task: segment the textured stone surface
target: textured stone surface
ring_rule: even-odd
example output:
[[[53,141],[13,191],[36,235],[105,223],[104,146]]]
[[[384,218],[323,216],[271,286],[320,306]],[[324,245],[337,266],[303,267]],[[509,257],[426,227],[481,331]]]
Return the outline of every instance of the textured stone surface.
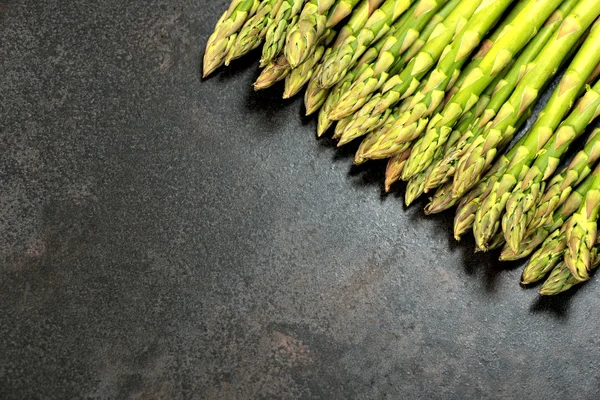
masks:
[[[450,239],[452,213],[427,219],[418,206],[405,211],[399,195],[382,196],[382,164],[351,168],[351,150],[337,151],[328,140],[314,140],[315,120],[302,117],[301,100],[280,101],[281,86],[256,95],[249,86],[257,76],[256,53],[203,82],[198,78],[202,47],[226,1],[152,0],[148,2],[11,0],[0,4],[0,393],[1,399],[70,398],[125,399],[199,399],[490,398],[597,399],[600,386],[600,334],[598,285],[595,280],[575,292],[553,299],[539,299],[535,290],[524,290],[518,286],[520,271],[515,264],[499,265],[492,255],[472,255],[472,241],[457,244]]]

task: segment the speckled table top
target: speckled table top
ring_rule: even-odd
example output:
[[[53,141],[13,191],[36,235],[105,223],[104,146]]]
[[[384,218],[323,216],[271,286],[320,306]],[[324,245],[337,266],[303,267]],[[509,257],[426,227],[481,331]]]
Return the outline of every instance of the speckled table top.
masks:
[[[200,80],[199,67],[203,45],[227,1],[151,0],[147,2],[12,0],[0,2],[0,391],[1,399],[391,399],[410,398],[597,399],[600,391],[600,296],[596,280],[569,294],[541,300],[535,291],[520,288],[518,264],[498,264],[493,255],[472,254],[472,242],[454,243],[450,236],[452,212],[431,218],[422,215],[423,202],[407,210],[401,202],[402,189],[388,196],[382,194],[383,164],[351,167],[352,148],[338,151],[330,140],[314,140],[315,120],[302,116],[301,98],[280,101],[281,87],[253,94],[250,85],[258,74],[256,53],[205,81]]]

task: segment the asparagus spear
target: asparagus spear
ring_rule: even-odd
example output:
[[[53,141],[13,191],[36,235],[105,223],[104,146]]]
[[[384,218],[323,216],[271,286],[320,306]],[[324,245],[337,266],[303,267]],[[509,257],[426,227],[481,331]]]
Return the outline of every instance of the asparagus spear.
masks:
[[[439,182],[444,182],[454,176],[458,162],[473,141],[483,133],[486,126],[510,96],[521,79],[532,68],[531,63],[563,21],[565,14],[569,12],[578,0],[567,0],[558,8],[548,20],[545,25],[531,41],[519,56],[504,78],[488,87],[494,86],[490,101],[482,115],[466,132],[456,146],[448,151],[444,158],[431,173],[432,186]],[[521,120],[517,125],[521,125],[525,121]]]
[[[431,213],[438,213],[450,208],[460,201],[462,197],[454,197],[454,182],[449,180],[443,187],[443,193],[437,194],[433,197],[432,201],[428,207]],[[474,214],[479,206],[479,202],[476,207],[463,208],[459,206],[459,213],[463,214],[455,220],[459,221],[466,220],[470,223],[461,225],[461,228],[456,230],[462,233],[471,228],[474,218]],[[533,108],[531,105],[525,114],[523,114],[515,126],[517,130],[524,124],[531,114]],[[487,178],[489,177],[500,168],[506,165],[497,164],[481,182],[483,188],[487,182]],[[467,210],[472,211],[473,215],[466,215]],[[468,132],[464,135],[467,136],[472,132]],[[459,141],[464,140],[463,136]],[[478,202],[481,199],[477,199]]]
[[[462,136],[451,145],[446,144],[446,147],[441,158],[433,164],[431,171],[427,179],[425,187],[425,193],[440,186],[448,181],[448,177],[452,172],[452,170],[456,156],[464,146],[467,141],[468,136],[464,136],[470,132],[473,125],[484,110],[489,102],[495,85],[490,85],[478,100],[478,104],[472,109],[465,113],[453,131]],[[500,75],[497,80],[501,77]]]
[[[405,196],[405,203],[407,207],[417,198],[425,192],[425,190],[427,179],[433,168],[433,165],[430,165],[429,167],[415,175],[409,180]],[[450,136],[448,142],[452,144],[460,139],[460,134],[458,131],[454,131]],[[443,149],[439,149],[439,150],[435,156],[434,155],[435,159],[440,159],[443,155]]]
[[[364,162],[369,159],[382,158],[376,153],[366,154],[367,149],[374,147],[380,140],[384,139],[387,132],[390,128],[392,128],[396,120],[405,112],[409,102],[408,102],[393,110],[388,111],[391,115],[380,131],[371,132],[361,143],[355,155],[355,164],[359,164]],[[411,142],[405,142],[396,148],[396,154],[404,151],[412,145]],[[344,144],[347,139],[343,134],[337,146]],[[344,134],[348,133],[347,127]],[[420,129],[424,129],[423,125]]]
[[[304,6],[301,12],[297,23],[289,29],[284,50],[286,57],[291,65],[295,68],[308,59],[316,49],[318,43],[322,37],[328,34],[328,29],[334,26],[349,15],[358,3],[359,0],[308,0]],[[372,6],[378,6],[379,1],[372,1]]]
[[[416,127],[427,126],[429,117],[443,104],[445,93],[453,87],[460,74],[460,69],[474,48],[479,45],[482,37],[496,22],[501,16],[504,10],[510,5],[511,1],[505,1],[485,2],[478,8],[471,19],[451,44],[447,46],[435,69],[429,76],[423,89],[416,93],[406,113],[399,120],[382,141],[379,148],[368,149],[367,153],[376,151],[381,154],[394,153],[396,144],[418,138],[424,130]],[[406,180],[416,173],[422,170],[418,160],[423,153],[420,147],[420,141],[416,141],[417,151],[412,152],[403,171],[403,179]],[[484,46],[482,53],[467,68],[472,70],[493,47]],[[502,32],[502,27],[509,22],[505,20],[496,32]],[[452,130],[447,128],[446,136],[450,134]]]
[[[292,68],[289,74],[285,78],[285,84],[283,96],[284,99],[288,99],[296,95],[309,80],[312,77],[314,68],[322,57],[325,51],[325,46],[320,45],[310,57],[296,68]]]
[[[458,204],[454,220],[454,238],[459,242],[461,238],[472,227],[475,219],[475,215],[481,203],[481,200],[486,188],[483,182],[474,188],[465,196],[461,198]]]
[[[378,57],[353,83],[351,88],[340,100],[330,115],[331,119],[337,120],[347,116],[358,110],[370,98],[370,94],[380,88],[387,79],[392,66],[400,59],[407,60],[402,56],[418,38],[429,22],[433,20],[436,25],[445,18],[460,0],[454,0],[444,5],[444,0],[421,0],[417,3],[400,19],[404,20],[403,28],[397,30],[396,34],[388,38],[384,47]]]
[[[329,90],[320,88],[317,83],[314,79],[310,79],[307,86],[304,97],[304,103],[306,111],[307,116],[312,114],[320,109],[327,99],[329,94]]]
[[[415,153],[407,162],[407,166],[404,173],[408,176],[412,173],[417,173],[431,164],[433,155],[439,147],[443,145],[451,132],[454,125],[463,114],[477,103],[481,94],[515,57],[553,12],[562,0],[540,0],[533,2],[528,2],[517,16],[503,29],[503,33],[494,43],[492,47],[474,69],[466,76],[465,81],[457,92],[446,105],[442,112],[432,117],[424,136],[415,143]],[[562,6],[570,6],[575,1],[568,1]],[[444,82],[438,90],[442,91],[445,86]]]
[[[455,196],[459,196],[476,183],[481,175],[494,159],[500,147],[509,142],[515,134],[514,123],[529,106],[536,101],[542,88],[556,72],[566,55],[575,45],[579,39],[600,13],[600,2],[593,0],[581,0],[571,12],[563,21],[560,28],[546,44],[543,50],[538,54],[531,70],[520,82],[507,103],[504,104],[496,116],[490,128],[488,129],[472,143],[466,153],[459,162],[454,179]]]
[[[540,294],[546,296],[555,295],[564,292],[581,283],[582,282],[574,277],[564,263],[564,261],[554,268],[547,279],[543,284],[539,291]],[[593,248],[591,256],[593,261],[592,262],[591,269],[596,269],[600,264],[600,257],[597,256],[600,252],[600,246],[597,245]]]
[[[262,90],[267,88],[271,86],[277,82],[284,79],[291,72],[291,68],[288,63],[284,55],[282,55],[274,62],[269,62],[267,66],[263,70],[253,85],[255,91]]]
[[[244,24],[237,35],[234,42],[225,59],[224,64],[228,67],[232,60],[236,59],[246,54],[260,45],[264,39],[266,33],[272,18],[270,18],[272,13],[276,13],[278,8],[282,3],[278,0],[266,0],[261,2],[254,16],[248,19]]]
[[[592,171],[592,167],[600,158],[600,129],[595,129],[590,135],[584,148],[576,154],[571,162],[562,172],[551,179],[547,186],[543,196],[538,203],[534,212],[532,220],[529,224],[528,229],[528,235],[541,226],[549,219],[557,208],[562,205],[571,194],[573,188],[585,179]]]
[[[366,70],[372,61],[376,59],[378,55],[383,48],[387,40],[390,36],[395,34],[400,25],[396,23],[389,32],[381,38],[371,47],[364,53],[356,67],[349,71],[344,78],[333,87],[319,114],[317,129],[318,136],[321,136],[331,125],[333,121],[328,117],[331,111],[340,98],[349,88],[354,78]],[[329,91],[329,89],[320,89],[324,91]],[[318,81],[314,84],[318,87]],[[336,44],[340,42],[337,40]],[[393,69],[398,68],[394,66]]]
[[[362,27],[358,30],[353,30],[351,35],[346,38],[341,46],[324,60],[323,67],[318,78],[321,86],[325,88],[331,87],[343,79],[349,68],[353,67],[358,59],[366,49],[388,31],[393,23],[410,7],[414,0],[386,0],[379,8],[372,13]],[[429,0],[429,2],[422,3],[425,7],[423,13],[436,6],[435,0]]]
[[[325,38],[323,38],[323,43],[319,45],[313,53],[302,63],[296,67],[292,67],[290,74],[286,77],[283,98],[286,99],[290,98],[299,92],[302,88],[311,78],[315,69],[325,52],[326,46],[330,44],[336,36],[333,31]]]
[[[371,98],[354,116],[354,121],[348,128],[346,136],[353,138],[361,136],[382,126],[385,120],[381,115],[400,101],[412,95],[419,86],[421,80],[437,62],[446,46],[451,42],[454,35],[464,27],[479,5],[482,0],[470,1],[463,0],[453,9],[443,21],[436,26],[425,44],[416,56],[410,60],[404,69],[399,73],[391,76],[382,87],[379,92]],[[385,104],[381,104],[383,95],[385,95]]]
[[[331,127],[333,121],[330,120],[327,115],[339,97],[341,92],[342,92],[348,88],[350,84],[350,80],[356,75],[356,71],[350,71],[346,78],[331,89],[323,89],[319,87],[320,92],[321,91],[328,93],[328,94],[318,114],[317,129],[317,136],[320,137]],[[315,82],[313,86],[318,87],[316,80],[312,80],[311,83]]]
[[[580,281],[588,280],[591,267],[591,251],[597,240],[597,225],[600,208],[600,175],[596,175],[592,183],[591,187],[586,194],[585,198],[578,211],[569,218],[565,225],[565,238],[568,249],[565,254],[564,261],[574,278]]]
[[[410,148],[405,151],[400,153],[389,159],[386,169],[385,178],[385,191],[389,192],[392,185],[397,182],[400,176],[401,172],[406,160],[410,154],[411,149]]]
[[[499,172],[499,178],[487,197],[482,201],[481,206],[477,213],[474,231],[477,244],[480,248],[485,249],[487,241],[495,234],[509,197],[517,182],[523,179],[536,155],[544,147],[563,117],[568,111],[583,88],[588,78],[600,60],[600,23],[592,32],[562,78],[548,103],[529,132],[525,135],[521,141],[501,157],[507,161],[505,170]],[[518,244],[511,240],[509,233],[505,229],[506,240],[514,249],[518,250]]]
[[[516,252],[524,236],[536,204],[543,191],[544,182],[553,175],[560,162],[561,158],[569,148],[572,142],[580,136],[600,111],[600,81],[594,87],[589,89],[569,116],[563,121],[555,134],[547,143],[523,178],[512,191],[506,203],[506,212],[503,218],[502,225],[506,240]]]
[[[323,112],[319,112],[318,136],[320,136],[331,126],[331,122],[327,117],[329,111],[339,97],[342,91],[349,86],[351,80],[358,71],[350,71],[347,77],[332,89],[324,89],[319,86],[315,76],[322,65],[318,65],[312,75],[308,83],[307,89],[305,93],[304,102],[307,116],[312,114],[327,105],[327,111],[324,115],[324,119],[322,116]],[[374,59],[378,53],[374,51],[371,55]],[[365,57],[369,54],[369,50],[365,55]],[[323,128],[321,132],[319,126]]]
[[[451,183],[446,183],[437,189],[433,196],[430,199],[430,201],[424,210],[425,214],[429,215],[438,213],[451,207],[456,203],[456,199],[452,195],[452,187]]]
[[[279,0],[281,3],[276,12],[272,17],[272,21],[268,22],[268,28],[265,37],[265,45],[264,43],[260,65],[263,67],[269,63],[277,59],[282,51],[285,44],[287,33],[289,28],[297,23],[299,13],[304,3],[304,0]]]
[[[575,279],[580,281],[589,279],[588,273],[591,268],[591,249],[596,241],[596,226],[600,204],[599,196],[600,192],[600,174],[594,176],[591,186],[577,212],[570,217],[562,227],[552,232],[546,239],[539,250],[534,253],[523,273],[522,278],[522,284],[535,283],[542,279],[564,258],[565,265],[571,272]]]
[[[521,282],[525,285],[538,282],[544,278],[562,259],[565,253],[567,246],[565,231],[565,226],[552,232],[546,239],[542,245],[531,257],[529,262],[522,273]]]
[[[521,243],[518,250],[514,250],[507,244],[500,255],[500,260],[505,261],[517,260],[527,256],[533,252],[539,245],[543,243],[550,233],[561,227],[580,207],[584,199],[586,194],[591,187],[596,174],[600,174],[600,169],[598,166],[591,176],[589,176],[568,195],[563,204],[554,211],[551,216],[544,221],[544,223],[533,232],[527,235]]]
[[[203,77],[207,77],[225,62],[225,59],[228,53],[234,45],[237,33],[247,19],[254,15],[259,5],[259,0],[233,0],[230,4],[229,8],[221,17],[217,23],[214,32],[209,38],[206,46],[203,63]]]

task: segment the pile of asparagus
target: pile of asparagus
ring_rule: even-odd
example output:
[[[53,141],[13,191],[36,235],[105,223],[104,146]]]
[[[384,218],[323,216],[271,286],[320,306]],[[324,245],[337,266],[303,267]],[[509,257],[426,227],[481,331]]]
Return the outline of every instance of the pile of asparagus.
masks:
[[[204,60],[204,77],[262,44],[261,73],[254,86],[257,91],[285,79],[284,99],[295,95],[306,85],[304,101],[307,114],[318,113],[318,136],[322,136],[335,124],[333,135],[339,146],[361,139],[354,161],[358,164],[377,159],[387,159],[385,190],[399,180],[407,181],[405,199],[407,206],[424,193],[433,193],[425,214],[437,213],[457,206],[453,233],[457,240],[472,229],[478,251],[501,249],[500,260],[516,260],[531,256],[522,276],[522,284],[531,284],[545,280],[539,292],[544,295],[557,294],[591,278],[589,273],[600,264],[600,238],[596,236],[600,202],[600,130],[590,127],[600,112],[600,0],[233,0],[208,40]],[[519,136],[545,88],[559,71],[565,71],[546,105],[523,135]]]

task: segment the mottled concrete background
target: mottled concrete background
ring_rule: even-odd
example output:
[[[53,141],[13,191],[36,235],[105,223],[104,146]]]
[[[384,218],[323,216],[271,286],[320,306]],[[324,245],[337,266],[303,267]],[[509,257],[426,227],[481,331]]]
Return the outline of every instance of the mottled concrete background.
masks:
[[[302,117],[301,100],[280,101],[281,86],[257,95],[249,87],[258,74],[256,53],[204,82],[199,79],[200,51],[227,1],[221,0],[82,1],[10,0],[0,5],[0,399],[390,399],[411,398],[598,399],[600,350],[599,286],[595,280],[576,292],[554,299],[540,300],[535,290],[520,289],[517,265],[498,265],[492,256],[471,254],[472,242],[457,244],[450,239],[452,213],[426,219],[418,206],[405,211],[398,194],[382,196],[382,164],[351,168],[351,149],[340,152],[328,140],[314,140],[315,120]]]

